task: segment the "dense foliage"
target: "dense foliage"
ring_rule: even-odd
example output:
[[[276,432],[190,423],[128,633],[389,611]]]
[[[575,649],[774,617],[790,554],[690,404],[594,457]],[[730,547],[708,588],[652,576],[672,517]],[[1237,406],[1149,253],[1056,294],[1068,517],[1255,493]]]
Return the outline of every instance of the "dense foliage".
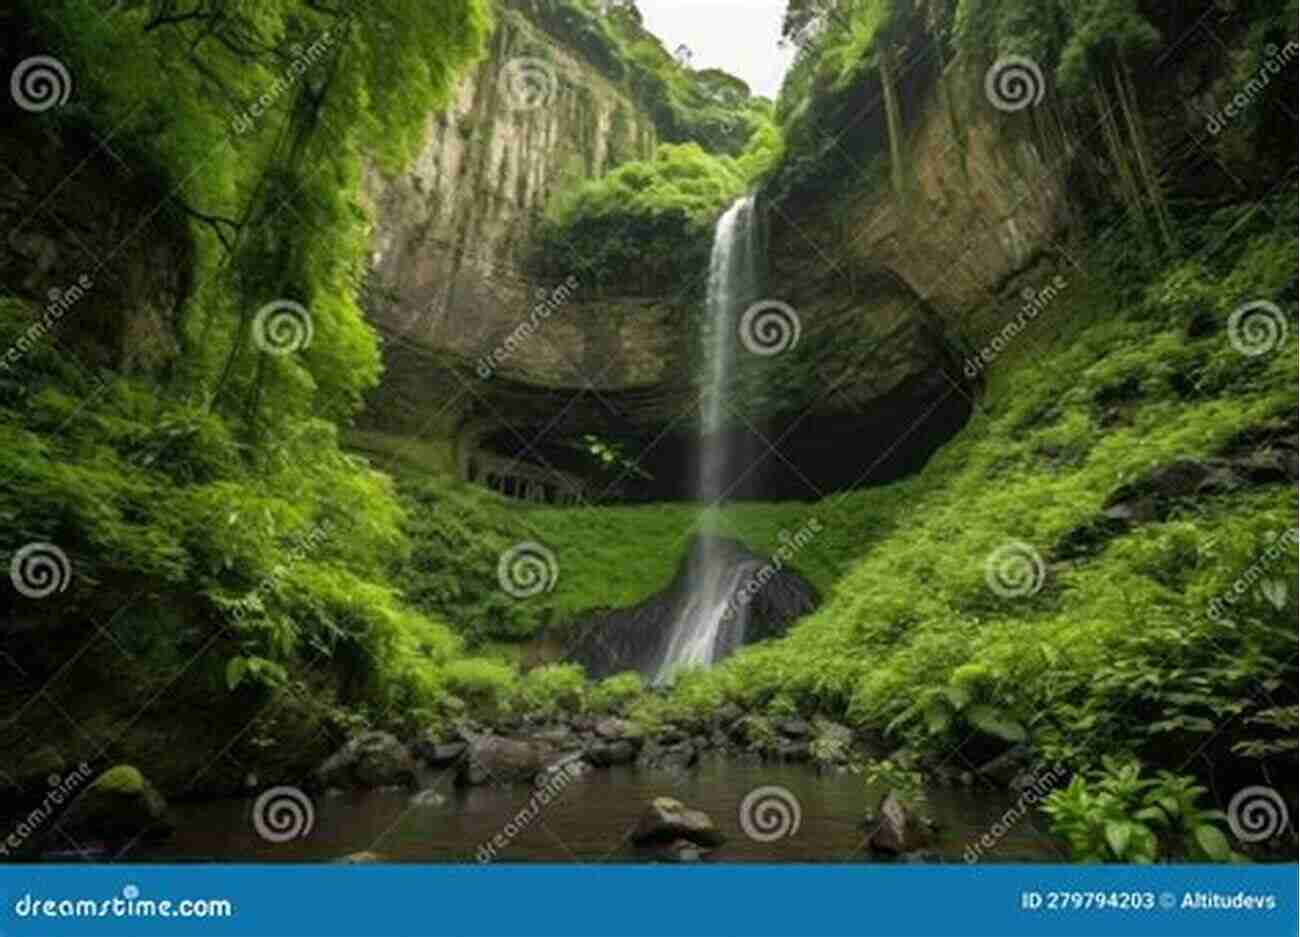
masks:
[[[737,158],[710,154],[696,144],[660,145],[653,159],[624,164],[600,178],[558,195],[538,237],[537,255],[542,266],[558,276],[576,271],[583,282],[632,294],[653,295],[680,278],[680,271],[706,271],[712,226],[721,210],[745,191],[779,156],[779,136],[768,118],[760,113],[753,120],[754,130],[749,147]],[[687,278],[695,284],[698,275]]]
[[[658,38],[644,28],[634,0],[509,0],[510,5],[519,9],[566,45],[574,46],[605,75],[625,89],[653,120],[661,140],[671,143],[696,143],[709,152],[738,155],[750,139],[749,117],[765,108],[765,101],[753,98],[746,83],[718,69],[692,69],[688,48],[669,52]]]
[[[1030,738],[1050,759],[1087,765],[1106,753],[1132,753],[1162,763],[1198,750],[1207,761],[1291,756],[1295,700],[1295,596],[1278,607],[1255,588],[1225,618],[1209,608],[1295,522],[1296,488],[1280,483],[1174,501],[1149,523],[1116,531],[1097,521],[1108,495],[1178,458],[1201,458],[1294,435],[1295,340],[1271,356],[1247,359],[1233,348],[1223,328],[1229,313],[1249,297],[1279,295],[1294,303],[1295,203],[1285,195],[1274,204],[1277,226],[1240,207],[1183,229],[1189,246],[1210,242],[1236,224],[1236,238],[1211,260],[1137,267],[1121,237],[1094,254],[1086,294],[1072,294],[1068,316],[1016,361],[1004,361],[973,423],[914,479],[832,498],[808,508],[827,530],[796,562],[802,569],[853,555],[824,608],[800,622],[786,639],[751,648],[699,679],[690,696],[714,707],[727,697],[744,703],[845,713],[856,723],[889,728],[896,740],[942,754],[973,732],[1012,741]],[[983,560],[1011,539],[1034,545],[1044,564],[1044,587],[1032,596],[1005,600],[989,589]],[[1283,548],[1270,575],[1294,581],[1297,556]],[[1211,312],[1211,338],[1188,324]],[[1219,728],[1232,717],[1239,731],[1221,736]]]
[[[799,49],[779,96],[775,115],[785,137],[786,157],[772,179],[772,192],[823,196],[849,185],[874,182],[860,177],[873,171],[872,157],[889,154],[890,137],[899,131],[886,127],[880,106],[863,115],[863,100],[880,102],[938,76],[945,66],[959,56],[982,77],[984,68],[1003,56],[1022,56],[1032,61],[1046,83],[1042,90],[1057,111],[1118,105],[1129,71],[1140,71],[1164,47],[1165,32],[1211,13],[1216,5],[1206,0],[1175,10],[1139,4],[1136,0],[1099,0],[1084,3],[1056,0],[791,0],[785,23],[786,38]],[[1296,37],[1296,5],[1283,9],[1267,0],[1251,0],[1235,6],[1223,24],[1248,24],[1242,54],[1233,58],[1234,78],[1243,85],[1271,53]],[[956,101],[951,117],[960,124],[964,108],[986,106],[981,81],[969,100]],[[1263,107],[1246,117],[1249,125],[1270,120]],[[1240,141],[1252,138],[1248,125],[1237,136]]]
[[[195,246],[194,287],[179,313],[179,353],[161,373],[99,374],[46,341],[5,372],[0,394],[5,483],[0,492],[6,552],[32,540],[51,541],[75,557],[76,582],[65,605],[22,604],[16,614],[38,621],[78,609],[94,617],[115,612],[121,588],[96,588],[96,583],[140,582],[166,608],[181,609],[200,635],[226,635],[227,684],[285,684],[323,656],[341,677],[337,692],[359,705],[426,707],[439,697],[438,665],[454,655],[461,641],[441,620],[412,611],[390,579],[389,558],[405,554],[402,513],[388,480],[339,448],[339,429],[380,374],[378,344],[357,303],[369,232],[359,193],[363,162],[398,166],[421,140],[429,107],[446,101],[459,71],[478,55],[491,23],[483,0],[387,0],[325,5],[297,0],[249,4],[204,0],[183,7],[168,0],[129,0],[107,15],[95,0],[21,3],[25,32],[75,74],[77,92],[69,106],[23,117],[54,137],[89,123],[131,159],[133,172],[155,174],[170,197],[153,209],[187,221]],[[288,355],[269,351],[256,314],[270,302],[291,301],[308,312],[311,336]],[[39,314],[26,298],[0,301],[0,330],[8,347]],[[148,629],[179,648],[197,634],[151,615]]]

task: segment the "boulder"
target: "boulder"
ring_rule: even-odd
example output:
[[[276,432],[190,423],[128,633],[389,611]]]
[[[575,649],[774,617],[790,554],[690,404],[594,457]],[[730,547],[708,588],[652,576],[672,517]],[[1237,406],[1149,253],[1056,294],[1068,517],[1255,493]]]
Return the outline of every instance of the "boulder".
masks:
[[[71,839],[78,842],[93,840],[121,842],[139,839],[154,841],[167,837],[173,830],[165,799],[134,766],[118,765],[99,775],[91,784],[68,808],[57,821],[58,827]]]
[[[603,767],[612,765],[629,763],[635,760],[637,752],[636,748],[629,740],[620,740],[598,742],[590,747],[586,753],[586,758],[594,765]]]
[[[805,738],[811,735],[812,729],[809,723],[802,719],[793,718],[777,720],[776,727],[781,734],[794,738]]]
[[[350,739],[344,746],[315,769],[315,779],[321,788],[372,788],[413,785],[417,775],[417,766],[409,750],[393,735],[380,731],[367,731]]]
[[[775,754],[780,760],[796,762],[807,761],[811,756],[810,744],[806,741],[800,740],[788,740],[778,743],[775,749]]]
[[[729,725],[740,719],[744,714],[743,708],[732,702],[727,702],[717,709],[715,713],[715,720],[718,724],[725,725]]]
[[[413,755],[431,767],[438,768],[450,765],[464,754],[468,747],[467,743],[463,741],[440,742],[439,737],[427,729],[410,747]]]
[[[868,848],[872,851],[896,856],[920,851],[929,841],[929,831],[923,823],[894,791],[890,791],[881,800],[873,826],[867,837]]]
[[[543,747],[531,742],[491,735],[482,735],[469,744],[468,755],[461,763],[457,776],[457,783],[461,785],[476,785],[491,782],[503,784],[531,781],[545,766],[545,751]]]
[[[682,741],[670,746],[655,744],[647,745],[640,753],[637,760],[637,766],[646,769],[656,769],[682,772],[696,763],[698,759],[698,752],[688,741]]]
[[[601,720],[595,724],[594,729],[596,735],[603,739],[611,740],[640,738],[642,734],[640,727],[635,723],[628,720],[612,717]]]
[[[543,768],[538,773],[534,780],[536,786],[544,786],[552,780],[563,774],[568,779],[575,778],[588,770],[588,765],[584,762],[585,752],[581,750],[575,750],[555,756],[545,757]]]
[[[566,726],[547,726],[530,733],[529,738],[536,743],[560,749],[572,747],[576,740],[574,733]]]
[[[976,771],[977,775],[1001,787],[1010,787],[1012,783],[1032,762],[1032,757],[1028,747],[1022,744],[1013,747],[978,767]]]
[[[633,843],[639,845],[672,843],[681,840],[700,846],[717,847],[725,841],[725,837],[706,813],[688,807],[680,801],[669,797],[657,797],[648,803],[629,837]]]

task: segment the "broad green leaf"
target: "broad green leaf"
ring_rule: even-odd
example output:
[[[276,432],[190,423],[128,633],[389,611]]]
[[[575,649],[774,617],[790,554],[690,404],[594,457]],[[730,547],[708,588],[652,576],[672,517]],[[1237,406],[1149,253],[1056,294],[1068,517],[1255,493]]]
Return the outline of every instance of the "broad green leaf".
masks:
[[[970,725],[979,730],[1010,742],[1018,743],[1026,740],[1027,734],[1023,726],[1007,716],[1001,711],[989,705],[979,704],[968,708],[964,714]]]

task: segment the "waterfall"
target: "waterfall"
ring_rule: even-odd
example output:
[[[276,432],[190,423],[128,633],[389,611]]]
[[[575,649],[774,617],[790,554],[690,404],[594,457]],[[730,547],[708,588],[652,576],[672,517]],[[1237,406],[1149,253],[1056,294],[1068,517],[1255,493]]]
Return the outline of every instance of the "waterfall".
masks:
[[[722,431],[727,420],[723,400],[730,387],[736,358],[738,322],[743,309],[758,298],[759,263],[754,196],[749,195],[732,204],[716,224],[710,263],[705,323],[701,333],[705,373],[697,452],[695,496],[705,507],[701,520],[698,547],[689,567],[690,587],[668,635],[653,680],[658,685],[669,682],[674,671],[684,667],[707,666],[734,650],[744,639],[746,607],[730,600],[755,568],[753,564],[735,564],[718,545],[716,503],[725,498],[736,455],[730,435]]]

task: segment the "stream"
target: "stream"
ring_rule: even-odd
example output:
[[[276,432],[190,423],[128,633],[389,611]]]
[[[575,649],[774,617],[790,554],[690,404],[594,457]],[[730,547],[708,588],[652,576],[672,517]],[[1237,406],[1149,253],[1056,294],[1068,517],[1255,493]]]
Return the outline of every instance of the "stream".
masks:
[[[639,862],[650,856],[621,843],[625,832],[635,823],[644,804],[655,796],[672,796],[709,815],[728,839],[707,861],[803,863],[881,861],[863,852],[863,834],[857,825],[866,803],[876,803],[880,793],[866,794],[861,776],[849,773],[820,775],[809,765],[761,763],[714,756],[677,781],[671,774],[625,766],[592,771],[574,780],[497,854],[497,862]],[[250,821],[252,798],[172,805],[177,831],[169,841],[134,851],[132,862],[326,862],[359,852],[374,852],[384,861],[422,863],[474,861],[479,845],[493,840],[530,800],[525,786],[455,789],[448,774],[436,787],[446,798],[439,806],[419,806],[406,791],[371,791],[316,798],[314,824],[307,836],[279,844],[261,839]],[[965,847],[979,840],[1017,799],[1015,793],[939,788],[929,791],[930,812],[939,824],[938,840],[930,849],[938,860],[961,863]],[[739,806],[748,792],[772,784],[785,788],[798,801],[800,816],[797,831],[766,843],[748,837],[740,825]],[[1062,860],[1050,839],[1038,831],[1032,813],[1016,822],[982,860],[997,862],[1046,862]]]

